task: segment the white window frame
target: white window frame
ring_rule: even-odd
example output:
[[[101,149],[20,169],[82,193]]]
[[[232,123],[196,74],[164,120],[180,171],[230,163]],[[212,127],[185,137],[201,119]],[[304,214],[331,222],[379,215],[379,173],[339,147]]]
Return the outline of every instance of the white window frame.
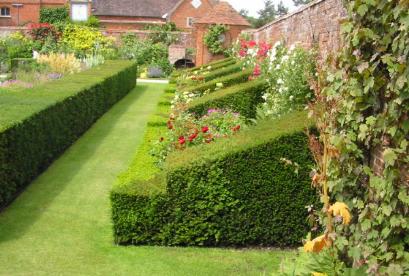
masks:
[[[11,11],[10,7],[9,7],[4,6],[0,7],[0,17],[7,17],[7,18],[11,17]]]
[[[186,22],[186,26],[190,28],[193,28],[194,22],[194,18],[192,17],[187,17]]]
[[[71,2],[71,20],[77,22],[84,22],[88,20],[89,16],[89,6],[87,2]],[[82,6],[86,8],[86,14],[85,18],[81,19],[78,19],[74,18],[74,6]]]

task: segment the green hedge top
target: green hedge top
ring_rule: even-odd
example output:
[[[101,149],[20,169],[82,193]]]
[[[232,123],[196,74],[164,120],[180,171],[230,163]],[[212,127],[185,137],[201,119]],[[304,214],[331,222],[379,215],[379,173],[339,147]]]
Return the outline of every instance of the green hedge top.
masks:
[[[298,111],[281,117],[281,118],[274,120],[267,120],[259,122],[256,126],[248,128],[240,132],[235,136],[230,139],[220,140],[210,145],[201,145],[188,148],[183,151],[172,152],[167,158],[166,165],[166,170],[174,170],[180,167],[186,167],[198,162],[203,163],[212,160],[218,159],[233,152],[242,151],[262,144],[277,138],[298,132],[303,132],[304,130],[313,126],[313,121],[308,119],[306,111]]]
[[[250,81],[245,83],[242,83],[219,90],[196,99],[188,105],[189,112],[193,113],[197,116],[202,116],[206,114],[208,110],[212,108],[221,109],[229,109],[242,115],[247,118],[255,118],[257,114],[257,106],[264,101],[262,97],[267,87],[267,81],[259,79],[261,80]]]
[[[231,74],[218,78],[212,80],[198,85],[193,86],[189,86],[182,88],[183,91],[202,92],[203,92],[209,89],[213,90],[218,87],[217,86],[218,83],[222,83],[224,87],[228,87],[236,84],[246,82],[251,75],[253,71],[251,70],[244,70],[246,71],[242,71]]]
[[[115,193],[135,195],[146,195],[161,194],[166,192],[166,174],[171,171],[196,165],[199,163],[205,163],[209,161],[219,159],[226,155],[245,150],[262,144],[279,137],[303,131],[313,125],[313,122],[307,118],[307,114],[303,111],[292,113],[275,120],[269,120],[263,121],[254,126],[241,131],[237,135],[225,140],[220,140],[208,145],[200,145],[171,153],[167,158],[164,171],[154,170],[150,170],[157,172],[156,176],[151,172],[147,178],[144,172],[140,172],[141,169],[137,167],[138,161],[134,162],[129,171],[120,178],[118,182],[114,187],[113,192]],[[146,134],[145,141],[150,141],[159,137],[159,128],[150,128]],[[148,153],[148,149],[143,149],[142,145],[138,154],[136,160],[148,158],[152,158]],[[137,175],[131,175],[138,170]],[[144,154],[148,154],[142,157]]]
[[[119,73],[127,68],[130,69],[137,65],[130,61],[107,61],[104,65],[72,75],[67,76],[59,80],[57,80],[29,89],[23,90],[19,92],[5,91],[0,94],[0,132],[14,125],[19,123],[49,107],[54,105],[88,89],[103,82],[106,78],[114,77],[113,72]]]
[[[242,64],[240,63],[235,63],[233,64],[221,67],[216,69],[212,69],[208,74],[204,74],[204,77],[205,81],[208,81],[224,76],[241,71],[242,71]]]

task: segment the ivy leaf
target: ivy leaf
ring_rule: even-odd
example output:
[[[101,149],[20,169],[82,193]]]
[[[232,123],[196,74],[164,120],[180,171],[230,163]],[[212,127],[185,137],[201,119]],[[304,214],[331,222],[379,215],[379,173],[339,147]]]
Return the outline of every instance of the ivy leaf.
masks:
[[[368,10],[368,8],[366,4],[362,4],[358,7],[357,11],[359,15],[364,16]]]
[[[407,81],[407,76],[403,75],[402,75],[397,79],[396,84],[398,89],[402,89]]]
[[[394,165],[398,157],[393,149],[389,148],[383,152],[383,154],[384,160],[386,165],[392,166]]]

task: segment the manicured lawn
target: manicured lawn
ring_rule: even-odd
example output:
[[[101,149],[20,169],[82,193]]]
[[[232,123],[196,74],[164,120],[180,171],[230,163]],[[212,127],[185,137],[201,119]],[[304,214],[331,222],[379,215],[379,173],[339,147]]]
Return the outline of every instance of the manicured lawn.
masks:
[[[0,275],[252,275],[269,274],[277,269],[283,257],[291,255],[292,251],[246,250],[183,248],[141,247],[120,247],[113,244],[112,240],[109,199],[109,192],[119,172],[125,170],[134,155],[134,150],[143,137],[146,121],[155,108],[164,85],[147,84],[139,86],[95,124],[92,128],[43,174],[6,210],[0,214]]]

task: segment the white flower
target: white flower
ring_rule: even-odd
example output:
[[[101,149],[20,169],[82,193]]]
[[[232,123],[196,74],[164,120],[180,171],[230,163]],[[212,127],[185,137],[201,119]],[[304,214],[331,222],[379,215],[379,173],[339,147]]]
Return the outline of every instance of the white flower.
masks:
[[[295,96],[290,96],[289,100],[290,98],[290,101],[293,101],[294,97]]]

